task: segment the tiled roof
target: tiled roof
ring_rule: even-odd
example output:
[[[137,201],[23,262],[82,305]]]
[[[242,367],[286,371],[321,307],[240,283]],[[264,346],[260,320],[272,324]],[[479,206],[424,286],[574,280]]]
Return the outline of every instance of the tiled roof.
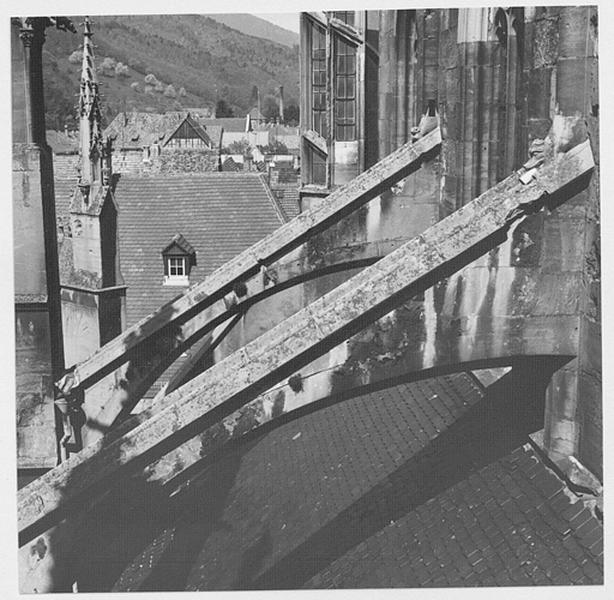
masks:
[[[195,250],[191,244],[187,241],[183,235],[179,234],[175,234],[172,239],[170,243],[163,250],[163,252],[167,252],[175,245],[181,249],[185,254],[194,254]]]
[[[509,382],[494,385],[499,391],[489,396],[470,376],[459,374],[399,386],[336,404],[286,423],[235,446],[211,463],[176,500],[168,526],[125,533],[133,544],[138,533],[140,552],[133,553],[113,591],[258,589],[455,586],[599,583],[603,582],[603,534],[601,524],[525,443],[535,423],[524,420],[529,409],[518,397],[509,402],[500,394]]]
[[[221,145],[222,136],[223,132],[223,127],[218,125],[214,125],[204,126],[201,121],[199,121],[211,140],[213,144],[213,148],[219,148]]]
[[[176,126],[172,127],[167,130],[163,140],[161,142],[162,146],[166,145],[175,135],[185,122],[189,125],[196,134],[206,143],[211,146],[215,147],[215,145],[204,127],[196,120],[186,113]]]
[[[78,139],[68,135],[64,132],[52,130],[46,130],[46,139],[54,154],[74,154],[79,152],[79,144]]]
[[[164,114],[141,112],[122,112],[117,115],[107,127],[103,134],[105,138],[111,136],[114,140],[114,148],[141,148],[157,142],[161,143],[169,133],[173,132],[186,117],[187,112],[173,112]]]
[[[603,526],[580,500],[572,503],[562,481],[550,471],[531,447],[526,445],[485,467],[369,537],[309,581],[305,587],[342,587],[351,582],[351,587],[446,587],[599,584],[603,582]],[[380,552],[385,547],[396,547],[400,560]],[[387,559],[393,559],[393,565],[386,564]],[[401,561],[404,569],[398,569]]]
[[[205,118],[211,118],[213,108],[209,107],[184,107],[179,111],[165,111],[166,114],[176,113],[186,115],[184,114],[188,113],[194,118],[198,120]]]
[[[227,172],[238,172],[242,170],[242,165],[238,165],[233,159],[232,157],[227,157],[222,164],[222,171]]]
[[[256,174],[204,173],[178,176],[120,177],[114,194],[118,207],[118,230],[121,271],[127,288],[127,326],[146,316],[181,293],[185,288],[163,285],[162,251],[176,234],[182,234],[196,250],[196,264],[190,272],[190,283],[197,282],[240,252],[276,229],[281,223],[261,178]]]
[[[278,201],[282,208],[288,219],[292,219],[299,214],[299,192],[298,188],[288,187],[283,187],[283,196],[278,197]]]
[[[55,209],[57,228],[58,251],[59,274],[61,283],[67,283],[71,278],[73,265],[72,248],[72,244],[68,235],[70,231],[70,221],[69,214],[72,197],[77,185],[77,177],[71,178],[54,178]]]
[[[222,117],[224,118],[206,119],[199,119],[199,122],[207,128],[211,126],[222,126],[225,132],[245,132],[246,124],[246,118],[242,117]]]
[[[54,178],[55,205],[56,209],[56,217],[66,217],[69,213],[72,194],[76,188],[78,180],[76,176],[69,178]]]

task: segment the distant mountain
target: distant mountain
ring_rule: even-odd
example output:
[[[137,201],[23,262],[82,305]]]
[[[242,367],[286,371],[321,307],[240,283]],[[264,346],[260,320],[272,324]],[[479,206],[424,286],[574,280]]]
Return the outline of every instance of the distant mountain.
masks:
[[[253,15],[242,13],[234,13],[232,14],[214,14],[208,15],[213,19],[243,33],[292,47],[299,44],[299,37],[298,33],[293,32],[262,19]]]
[[[118,112],[131,110],[148,111],[180,110],[184,107],[213,107],[218,99],[224,99],[237,115],[243,116],[251,108],[254,86],[258,86],[262,100],[272,103],[279,84],[284,86],[285,105],[298,104],[299,93],[298,70],[298,49],[243,33],[204,15],[133,15],[129,16],[98,16],[93,19],[94,42],[96,46],[96,64],[103,97],[105,122],[109,122]],[[44,47],[45,100],[48,128],[61,128],[65,125],[74,126],[75,107],[79,93],[81,33],[74,34],[49,29]],[[83,17],[72,17],[76,26],[83,21]]]

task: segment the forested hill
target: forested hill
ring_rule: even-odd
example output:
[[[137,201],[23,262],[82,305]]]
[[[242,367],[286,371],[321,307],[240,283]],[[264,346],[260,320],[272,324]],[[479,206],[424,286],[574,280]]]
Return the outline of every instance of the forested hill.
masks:
[[[299,44],[299,34],[285,29],[256,16],[243,13],[229,13],[227,14],[210,14],[212,18],[232,28],[247,34],[279,43],[291,47]],[[298,14],[296,14],[296,21],[298,24]]]
[[[98,16],[92,19],[97,66],[103,97],[105,122],[109,121],[119,112],[125,110],[151,111],[178,110],[184,107],[214,106],[217,99],[223,99],[239,115],[243,115],[252,107],[253,87],[258,86],[262,101],[271,100],[279,85],[284,85],[285,105],[298,104],[299,93],[298,74],[298,46],[291,47],[242,33],[204,15],[140,15],[136,16]],[[48,128],[73,127],[80,77],[80,52],[82,41],[82,17],[72,17],[79,31],[75,34],[48,29],[44,49],[45,96]]]

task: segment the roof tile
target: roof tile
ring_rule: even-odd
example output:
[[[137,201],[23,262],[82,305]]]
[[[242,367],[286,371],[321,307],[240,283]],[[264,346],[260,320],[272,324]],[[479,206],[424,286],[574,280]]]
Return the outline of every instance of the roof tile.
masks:
[[[279,227],[282,223],[268,194],[261,176],[249,173],[199,173],[201,174],[153,176],[142,178],[121,176],[115,191],[115,198],[118,205],[118,231],[121,272],[127,288],[127,326],[131,325],[175,297],[183,289],[163,285],[163,271],[162,252],[174,235],[181,234],[196,251],[196,263],[190,274],[190,282],[197,282],[235,256]]]

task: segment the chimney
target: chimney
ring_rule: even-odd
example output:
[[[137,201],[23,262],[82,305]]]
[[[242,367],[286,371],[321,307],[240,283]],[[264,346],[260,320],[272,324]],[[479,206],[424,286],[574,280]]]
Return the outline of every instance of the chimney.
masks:
[[[281,124],[285,123],[284,114],[284,103],[283,90],[283,86],[279,86],[279,119]]]
[[[250,151],[248,151],[244,156],[244,163],[243,170],[247,172],[250,172],[254,170],[253,163],[253,157]]]

